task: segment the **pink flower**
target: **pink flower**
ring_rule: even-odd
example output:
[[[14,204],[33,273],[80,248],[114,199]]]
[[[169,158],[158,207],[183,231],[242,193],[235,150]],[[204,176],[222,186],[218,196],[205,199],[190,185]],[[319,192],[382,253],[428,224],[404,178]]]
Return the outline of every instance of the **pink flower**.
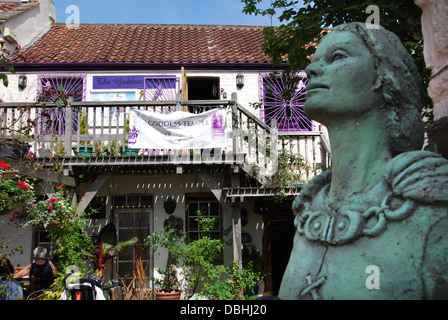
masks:
[[[54,207],[52,205],[48,205],[50,206],[47,206],[47,209],[51,211],[54,211]]]
[[[54,198],[52,198],[48,201],[51,203],[56,203],[56,199]]]
[[[29,188],[28,184],[27,184],[24,182],[18,182],[19,189],[20,188],[25,190],[29,190]]]

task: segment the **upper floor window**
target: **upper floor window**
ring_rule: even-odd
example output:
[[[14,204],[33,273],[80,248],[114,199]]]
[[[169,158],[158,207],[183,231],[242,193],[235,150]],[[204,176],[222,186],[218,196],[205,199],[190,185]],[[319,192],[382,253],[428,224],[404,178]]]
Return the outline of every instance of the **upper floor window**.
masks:
[[[261,74],[261,91],[262,117],[266,124],[270,125],[272,119],[276,120],[278,130],[283,132],[292,131],[309,131],[313,130],[312,120],[305,116],[304,110],[306,89],[308,79],[304,76],[300,76],[292,78],[282,74]]]
[[[57,99],[57,92],[62,89],[64,93],[72,95],[74,101],[86,101],[86,75],[76,74],[39,74],[38,77],[38,92],[41,93],[45,90],[52,92],[51,100]]]
[[[38,92],[41,93],[45,92],[48,94],[47,98],[48,102],[56,102],[60,96],[59,93],[70,94],[73,98],[74,101],[86,101],[86,75],[74,74],[40,74],[38,77]],[[41,133],[65,134],[66,114],[65,108],[57,108],[50,111],[46,111],[47,116],[42,118],[44,119],[41,126]],[[78,127],[79,119],[78,110],[73,110],[72,117],[72,127],[73,133],[76,133]]]

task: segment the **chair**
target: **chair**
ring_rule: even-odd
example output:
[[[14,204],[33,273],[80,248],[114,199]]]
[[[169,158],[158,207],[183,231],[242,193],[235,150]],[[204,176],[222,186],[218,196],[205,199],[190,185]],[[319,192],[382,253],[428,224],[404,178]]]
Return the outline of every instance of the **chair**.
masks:
[[[35,276],[31,276],[30,281],[30,289],[29,294],[30,294],[34,292],[42,289],[41,280],[40,278]]]

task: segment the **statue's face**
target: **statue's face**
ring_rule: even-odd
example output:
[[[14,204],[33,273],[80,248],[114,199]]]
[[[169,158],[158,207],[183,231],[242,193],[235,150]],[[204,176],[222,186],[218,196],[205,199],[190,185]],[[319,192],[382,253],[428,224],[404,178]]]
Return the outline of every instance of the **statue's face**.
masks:
[[[316,51],[311,63],[306,69],[309,79],[307,91],[307,100],[305,106],[305,112],[311,118],[326,124],[338,117],[350,117],[358,115],[372,109],[377,102],[378,94],[373,91],[376,75],[375,62],[373,56],[360,38],[348,31],[339,31],[330,33],[323,38]]]

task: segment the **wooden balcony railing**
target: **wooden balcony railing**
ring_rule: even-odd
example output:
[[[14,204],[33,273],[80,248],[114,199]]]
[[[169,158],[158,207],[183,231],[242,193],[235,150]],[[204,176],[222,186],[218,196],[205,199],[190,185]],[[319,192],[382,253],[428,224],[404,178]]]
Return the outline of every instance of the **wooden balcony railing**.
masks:
[[[199,164],[222,163],[240,165],[247,171],[255,166],[263,173],[270,175],[276,168],[275,158],[282,152],[299,153],[310,170],[306,170],[304,179],[309,179],[316,171],[327,170],[331,164],[331,155],[321,131],[305,132],[278,133],[275,120],[268,126],[237,102],[237,97],[234,93],[231,100],[191,101],[182,100],[168,101],[97,102],[72,102],[65,106],[57,106],[53,104],[5,103],[0,104],[0,136],[6,138],[19,138],[28,142],[31,149],[42,162],[52,162],[56,157],[71,165],[152,164]],[[127,125],[131,108],[150,110],[155,112],[168,113],[180,110],[198,113],[217,107],[227,108],[227,121],[228,143],[227,147],[210,153],[198,150],[141,149],[130,152],[125,149],[129,133]]]

